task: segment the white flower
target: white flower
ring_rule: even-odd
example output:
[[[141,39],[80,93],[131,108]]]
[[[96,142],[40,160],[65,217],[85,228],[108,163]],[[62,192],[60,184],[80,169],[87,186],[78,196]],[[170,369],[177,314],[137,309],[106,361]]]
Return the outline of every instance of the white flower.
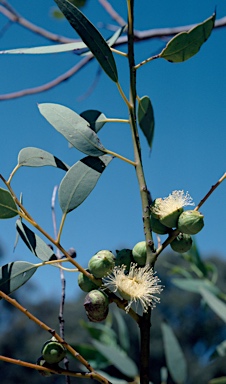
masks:
[[[154,307],[156,303],[160,301],[160,299],[154,295],[159,294],[162,290],[162,286],[157,284],[160,282],[158,277],[154,274],[152,269],[147,265],[144,267],[137,267],[137,264],[131,263],[129,274],[125,275],[126,266],[123,265],[114,267],[112,274],[107,276],[105,280],[104,285],[111,290],[115,292],[117,291],[120,293],[121,297],[127,300],[129,304],[125,307],[127,314],[133,302],[134,303],[140,303],[142,307],[144,312],[147,312],[148,307]]]
[[[166,216],[172,213],[173,212],[178,210],[186,206],[190,205],[194,205],[194,203],[191,197],[187,191],[185,195],[184,190],[175,190],[169,196],[162,199],[157,199],[156,203],[152,208],[152,212],[161,218]]]

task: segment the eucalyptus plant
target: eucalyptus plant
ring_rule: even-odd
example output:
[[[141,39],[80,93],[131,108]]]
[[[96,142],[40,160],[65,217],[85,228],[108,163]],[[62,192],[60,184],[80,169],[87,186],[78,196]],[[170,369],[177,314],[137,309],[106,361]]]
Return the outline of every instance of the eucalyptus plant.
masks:
[[[140,333],[140,372],[128,356],[115,347],[104,345],[96,340],[94,344],[97,350],[126,375],[130,379],[145,384],[149,383],[149,373],[151,368],[149,362],[151,314],[156,304],[160,302],[160,294],[164,295],[164,289],[154,269],[157,268],[157,258],[169,244],[175,252],[184,253],[192,248],[192,235],[196,234],[204,227],[204,217],[199,210],[216,187],[225,179],[225,175],[217,182],[195,208],[187,210],[185,207],[194,205],[191,196],[182,190],[169,192],[169,197],[158,196],[153,202],[145,177],[142,161],[142,149],[140,143],[140,131],[144,134],[150,149],[153,145],[155,121],[153,108],[149,96],[137,94],[136,75],[140,68],[154,60],[165,60],[171,63],[178,63],[189,59],[196,54],[210,36],[214,26],[215,14],[188,31],[181,32],[169,40],[161,52],[137,64],[134,43],[134,0],[127,0],[128,24],[118,30],[107,41],[81,11],[70,0],[55,0],[60,10],[81,39],[80,41],[44,47],[8,50],[3,53],[16,54],[43,54],[75,51],[80,55],[96,59],[107,77],[114,83],[128,111],[125,118],[108,119],[103,112],[90,109],[80,114],[63,105],[50,103],[39,104],[38,108],[40,113],[68,142],[85,156],[71,166],[52,154],[39,148],[29,147],[22,149],[18,156],[18,162],[7,180],[0,174],[5,187],[0,189],[0,219],[8,219],[17,217],[16,226],[17,234],[34,255],[41,260],[38,264],[21,261],[10,262],[0,268],[0,295],[51,335],[51,339],[46,342],[42,348],[42,354],[36,364],[10,359],[1,355],[1,360],[35,369],[47,376],[54,374],[94,379],[102,383],[107,383],[115,378],[110,378],[94,369],[82,354],[76,351],[64,337],[63,333],[59,334],[48,325],[42,322],[9,295],[29,280],[39,267],[50,265],[58,266],[63,271],[65,262],[70,263],[74,272],[78,274],[78,286],[87,293],[84,304],[88,319],[92,322],[97,323],[107,318],[110,306],[114,303],[137,323]],[[73,254],[65,249],[61,242],[61,237],[68,214],[84,202],[96,185],[103,172],[110,172],[107,168],[114,157],[126,163],[135,170],[135,181],[139,185],[144,231],[143,239],[131,249],[121,249],[114,254],[108,250],[100,250],[90,260],[86,269],[82,267]],[[60,226],[55,238],[46,232],[27,210],[21,198],[16,195],[13,189],[13,177],[23,167],[42,167],[51,166],[65,171],[58,190],[58,199],[62,214]],[[108,122],[113,120],[119,123],[124,122],[130,126],[134,157],[130,159],[105,147],[98,137],[98,133]],[[185,383],[187,374],[186,364],[181,348],[169,326],[164,323],[162,329],[165,348],[167,367],[175,383]],[[193,263],[202,275],[199,286],[190,281],[187,289],[195,290],[201,294],[206,302],[226,321],[226,306],[218,297],[225,299],[223,293],[215,290],[204,264],[196,258]],[[117,55],[122,56],[128,69],[130,84],[129,89],[124,90],[120,83],[116,59]],[[63,368],[58,364],[64,360],[67,352],[83,366],[82,372],[74,372],[68,368]],[[127,35],[127,52],[116,50],[113,46],[121,35]],[[167,235],[167,239],[162,243],[161,235]],[[186,289],[185,283],[181,282],[182,289]],[[39,235],[46,237],[46,243]],[[157,234],[157,244],[153,234]]]

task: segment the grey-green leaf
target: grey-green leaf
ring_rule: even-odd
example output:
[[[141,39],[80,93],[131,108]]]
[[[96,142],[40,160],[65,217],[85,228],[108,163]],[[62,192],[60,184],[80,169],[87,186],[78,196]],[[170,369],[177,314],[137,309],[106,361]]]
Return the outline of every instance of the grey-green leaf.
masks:
[[[151,149],[153,140],[154,132],[154,127],[155,123],[154,118],[154,113],[151,101],[149,97],[148,96],[144,96],[139,100],[138,107],[138,120],[140,127],[146,138],[149,146]]]
[[[162,331],[164,348],[166,359],[168,369],[172,377],[176,384],[181,384],[185,383],[187,374],[187,366],[183,352],[170,326],[165,323],[161,324]]]
[[[7,50],[0,51],[0,54],[46,54],[59,53],[71,51],[75,50],[79,50],[87,47],[86,46],[83,42],[71,42],[73,43],[60,44],[56,45],[44,46],[29,48],[23,48]]]
[[[64,106],[57,104],[47,103],[39,104],[39,108],[40,112],[53,127],[59,132],[67,139],[69,143],[80,151],[88,155],[93,156],[100,156],[104,154],[105,148],[104,148],[95,132],[90,128],[88,122],[79,115],[72,110]]]
[[[33,147],[27,147],[22,149],[19,153],[18,158],[18,164],[22,166],[35,167],[47,166],[51,166],[59,168],[65,170],[63,171],[67,171],[70,167],[63,162],[59,159],[50,153],[41,149]]]
[[[106,358],[121,372],[127,376],[133,378],[138,375],[138,370],[136,365],[133,361],[133,360],[129,358],[125,352],[118,347],[117,346],[113,346],[105,345],[100,342],[96,340],[92,340],[93,345],[94,345],[99,352]]]
[[[225,322],[226,322],[226,303],[217,298],[216,296],[206,289],[201,287],[200,292],[202,296],[205,301],[214,312]]]
[[[5,265],[0,268],[0,290],[4,292],[5,294],[9,294],[16,290],[21,286],[27,282],[35,272],[37,268],[35,265],[27,262],[20,261],[16,261]]]
[[[93,131],[97,133],[104,125],[106,122],[106,116],[101,112],[97,110],[87,110],[83,112],[79,115],[83,118],[89,123],[90,127]]]
[[[113,158],[109,156],[105,155],[100,157],[93,157],[89,156],[84,158],[73,165],[62,180],[58,191],[59,201],[61,208],[64,213],[68,213],[78,207],[88,196],[91,192],[95,186],[99,178],[108,164],[109,164],[112,159]]]
[[[103,37],[90,21],[89,21],[81,11],[70,2],[66,0],[55,0],[60,9],[71,25],[76,31],[98,61],[103,69],[106,73],[114,82],[118,81],[117,69],[113,55],[107,43]]]
[[[182,32],[178,34],[169,41],[166,46],[159,55],[159,57],[163,58],[168,61],[176,63],[177,62],[182,62],[189,59],[193,56],[199,51],[201,47],[209,37],[213,29],[216,15],[215,12],[213,15],[187,32]]]
[[[8,219],[14,217],[18,215],[18,212],[17,207],[13,198],[9,191],[8,191],[4,189],[0,188],[0,219]]]
[[[182,289],[192,292],[196,293],[200,293],[200,289],[203,288],[207,289],[207,290],[212,292],[216,294],[219,294],[220,292],[219,288],[208,280],[197,279],[187,278],[189,279],[177,278],[173,278],[172,281],[173,284]]]
[[[17,220],[16,225],[16,227],[17,231],[21,238],[33,254],[37,257],[43,261],[46,261],[53,260],[57,259],[52,249],[37,235],[26,226],[21,220]]]

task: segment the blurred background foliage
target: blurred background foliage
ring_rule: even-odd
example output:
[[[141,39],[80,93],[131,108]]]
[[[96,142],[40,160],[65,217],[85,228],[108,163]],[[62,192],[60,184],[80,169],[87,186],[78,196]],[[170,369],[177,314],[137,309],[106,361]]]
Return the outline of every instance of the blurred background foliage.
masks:
[[[164,320],[171,327],[179,342],[188,364],[188,377],[186,384],[207,384],[210,379],[226,375],[226,367],[224,363],[224,357],[212,357],[217,346],[226,339],[226,328],[224,323],[203,301],[199,294],[178,288],[173,283],[173,279],[178,276],[174,269],[187,273],[193,268],[194,264],[188,256],[183,257],[178,254],[165,253],[158,261],[158,273],[164,286],[164,292],[161,296],[161,304],[154,309],[152,315],[150,376],[153,383],[160,384],[161,380],[160,374],[162,367],[166,366],[162,337],[161,324]],[[85,293],[81,293],[81,295],[66,304],[64,316],[65,320],[65,338],[76,348],[83,351],[96,367],[113,376],[128,381],[132,381],[100,355],[93,346],[91,334],[95,336],[101,343],[112,344],[116,342],[122,346],[127,342],[128,356],[139,366],[138,354],[139,344],[137,326],[131,318],[117,309],[113,303],[110,307],[110,313],[105,322],[96,324],[88,322],[83,305]],[[0,342],[2,355],[35,363],[40,354],[43,343],[49,339],[49,335],[40,329],[22,314],[17,313],[15,317],[15,309],[6,302],[0,301]],[[59,303],[53,298],[34,304],[32,297],[38,287],[33,286],[32,280],[14,294],[18,300],[23,302],[26,308],[42,320],[58,331],[58,323]],[[65,378],[61,376],[42,377],[38,372],[26,369],[18,366],[0,362],[1,378],[1,384],[15,383],[20,384],[26,384],[32,381],[33,384],[51,383],[65,383]],[[217,286],[223,291],[226,277],[226,266],[224,261],[213,254],[211,258],[205,259],[204,266],[214,265],[217,274]],[[70,369],[81,371],[79,364],[69,356],[70,364]],[[71,383],[78,382],[78,378],[71,378]],[[167,383],[172,384],[175,382],[169,377]],[[126,325],[127,329],[123,331],[120,327]],[[123,324],[118,316],[123,316]],[[194,272],[190,275],[195,277]]]

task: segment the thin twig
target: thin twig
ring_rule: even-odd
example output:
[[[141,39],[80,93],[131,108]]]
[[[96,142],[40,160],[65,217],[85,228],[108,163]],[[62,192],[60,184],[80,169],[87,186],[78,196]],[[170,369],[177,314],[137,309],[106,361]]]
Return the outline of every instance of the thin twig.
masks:
[[[37,87],[25,89],[18,91],[6,94],[4,94],[0,95],[0,100],[6,100],[13,99],[25,96],[39,93],[45,91],[50,90],[50,89],[55,87],[64,81],[70,78],[81,69],[90,61],[93,59],[93,55],[88,55],[90,56],[87,56],[74,66],[66,72],[53,80],[45,84],[41,85]]]
[[[106,0],[98,0],[99,2],[102,6],[107,12],[111,17],[114,20],[121,26],[125,26],[127,24],[125,20],[115,11],[110,3]]]
[[[198,211],[200,208],[205,202],[214,191],[226,178],[226,173],[224,173],[224,175],[219,179],[215,185],[213,185],[209,191],[196,207],[196,208],[193,210]]]

